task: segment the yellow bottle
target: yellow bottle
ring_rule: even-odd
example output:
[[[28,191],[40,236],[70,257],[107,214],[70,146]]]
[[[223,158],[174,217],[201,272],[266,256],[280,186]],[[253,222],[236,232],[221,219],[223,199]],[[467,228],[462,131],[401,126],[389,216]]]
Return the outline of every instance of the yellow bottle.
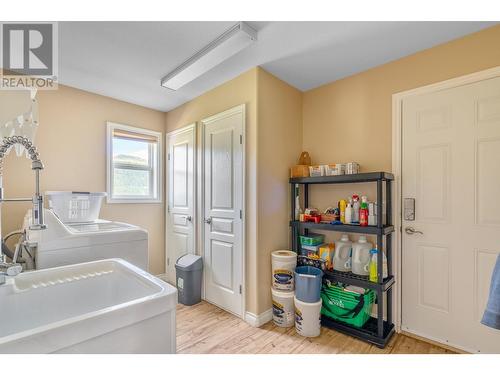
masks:
[[[369,280],[372,282],[377,282],[378,278],[377,271],[377,255],[378,251],[377,249],[373,249],[369,251],[371,255],[369,266]]]
[[[343,199],[339,201],[340,220],[343,223],[345,223],[345,215],[347,203],[346,200]]]

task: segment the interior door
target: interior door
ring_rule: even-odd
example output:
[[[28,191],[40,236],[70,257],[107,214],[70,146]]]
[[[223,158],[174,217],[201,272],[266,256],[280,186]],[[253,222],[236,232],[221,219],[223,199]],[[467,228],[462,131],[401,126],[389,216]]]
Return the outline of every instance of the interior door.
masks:
[[[479,324],[487,302],[492,270],[499,252],[500,202],[498,195],[500,180],[500,77],[437,92],[408,98],[403,101],[403,130],[402,189],[403,207],[407,198],[415,199],[415,220],[403,209],[402,235],[402,329],[406,331],[472,352],[489,352],[500,353],[500,331]]]
[[[168,150],[167,159],[167,192],[168,200],[166,218],[166,267],[167,277],[170,282],[175,284],[175,262],[181,256],[188,253],[195,253],[195,181],[194,177],[195,169],[195,143],[196,131],[195,124],[193,124],[174,132],[167,134],[167,144]]]
[[[209,118],[202,121],[204,136],[204,158],[203,205],[204,219],[203,230],[204,252],[205,298],[209,302],[242,317],[243,311],[242,284],[243,264],[243,208],[243,128],[245,116],[244,106],[240,106]]]

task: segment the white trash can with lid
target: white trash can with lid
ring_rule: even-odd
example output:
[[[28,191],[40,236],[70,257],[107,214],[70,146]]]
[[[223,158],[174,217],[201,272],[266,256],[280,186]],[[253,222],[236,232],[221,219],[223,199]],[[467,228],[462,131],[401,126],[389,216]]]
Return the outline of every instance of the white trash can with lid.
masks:
[[[182,256],[177,260],[175,265],[176,273],[176,285],[178,289],[178,302],[188,306],[201,302],[202,271],[203,265],[202,257],[197,255],[187,254]]]

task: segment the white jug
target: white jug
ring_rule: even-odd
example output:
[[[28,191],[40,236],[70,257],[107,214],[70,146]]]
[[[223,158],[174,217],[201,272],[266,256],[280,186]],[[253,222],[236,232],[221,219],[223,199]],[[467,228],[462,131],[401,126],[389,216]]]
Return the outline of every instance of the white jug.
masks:
[[[371,243],[367,242],[366,236],[360,236],[358,242],[354,243],[352,247],[352,273],[363,276],[369,276],[370,251],[373,247]]]
[[[345,272],[351,271],[351,261],[352,243],[346,234],[343,234],[340,240],[335,242],[335,251],[333,265],[334,270]]]

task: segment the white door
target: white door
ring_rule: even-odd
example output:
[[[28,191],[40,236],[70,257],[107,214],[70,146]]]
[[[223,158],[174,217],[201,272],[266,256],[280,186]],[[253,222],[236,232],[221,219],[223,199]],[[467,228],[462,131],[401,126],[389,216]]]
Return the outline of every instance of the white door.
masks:
[[[196,128],[194,124],[168,134],[167,135],[167,144],[168,150],[167,159],[167,192],[168,200],[166,218],[166,270],[168,279],[171,283],[175,283],[175,262],[181,256],[188,253],[195,253],[195,181],[194,177],[195,169],[195,144]]]
[[[500,247],[500,77],[433,93],[410,97],[403,101],[403,123],[402,198],[415,198],[415,221],[406,220],[403,212],[402,229],[402,329],[406,331],[472,352],[500,352],[500,331],[489,328],[480,323],[487,301],[491,275]],[[410,228],[420,232],[409,234]]]
[[[243,134],[245,115],[244,106],[240,106],[211,117],[202,121],[204,140],[203,209],[204,274],[205,278],[205,299],[210,302],[222,308],[239,316],[243,316],[243,300],[242,291],[243,269],[243,175],[244,171],[243,160]]]

